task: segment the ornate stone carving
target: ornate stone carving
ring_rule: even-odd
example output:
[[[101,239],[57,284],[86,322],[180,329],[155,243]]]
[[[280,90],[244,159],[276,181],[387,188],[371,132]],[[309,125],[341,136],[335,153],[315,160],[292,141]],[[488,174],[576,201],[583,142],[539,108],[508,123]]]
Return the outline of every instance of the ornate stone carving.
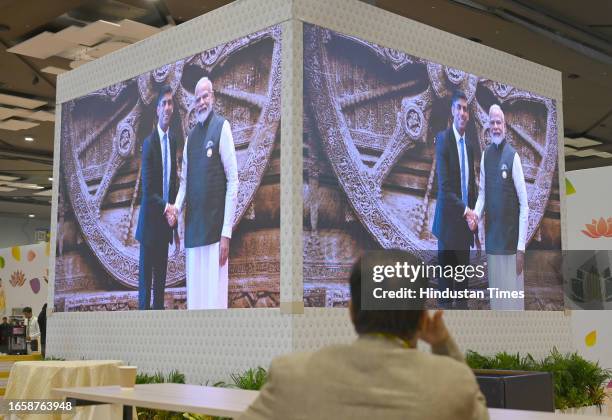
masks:
[[[231,122],[235,138],[240,138],[242,143],[236,144],[239,157],[239,186],[237,208],[233,218],[234,227],[238,224],[251,203],[270,160],[280,121],[280,60],[281,56],[280,27],[272,27],[174,63],[165,65],[139,76],[66,103],[62,107],[61,144],[61,173],[76,221],[81,229],[82,235],[95,257],[114,280],[131,288],[138,286],[138,243],[133,239],[140,201],[140,156],[143,139],[152,131],[155,121],[154,99],[161,84],[168,84],[173,88],[175,103],[173,121],[186,137],[193,124],[192,106],[193,90],[198,77],[207,76],[213,81],[216,94],[215,110]],[[175,286],[185,280],[184,250],[180,247],[181,239],[178,246],[171,246],[168,264],[167,287]],[[179,233],[182,238],[184,228],[181,223]],[[182,155],[182,143],[177,148]]]
[[[557,174],[557,123],[556,104],[552,100],[452,68],[388,49],[369,42],[306,24],[304,29],[305,146],[314,153],[319,149],[329,166],[322,165],[320,179],[333,178],[324,187],[329,190],[338,188],[345,196],[361,226],[380,248],[401,248],[422,256],[425,250],[436,249],[436,242],[431,233],[437,191],[434,135],[447,127],[450,121],[449,99],[455,89],[462,89],[468,98],[471,119],[468,136],[478,150],[477,159],[489,140],[487,123],[488,105],[499,102],[506,115],[508,139],[519,151],[527,181],[530,211],[528,241],[532,240],[546,213]],[[345,257],[331,255],[320,257],[313,253],[311,236],[304,234],[304,269],[305,287],[317,289],[318,272],[346,261]],[[319,237],[323,239],[320,226],[328,223],[330,235],[337,235],[338,230],[349,231],[348,227],[325,215],[330,203],[321,202],[318,213]],[[326,239],[320,247],[335,246],[334,239]],[[353,256],[363,249],[353,248]],[[379,60],[363,59],[373,55]],[[317,163],[317,155],[308,158]],[[560,238],[560,231],[552,235]]]

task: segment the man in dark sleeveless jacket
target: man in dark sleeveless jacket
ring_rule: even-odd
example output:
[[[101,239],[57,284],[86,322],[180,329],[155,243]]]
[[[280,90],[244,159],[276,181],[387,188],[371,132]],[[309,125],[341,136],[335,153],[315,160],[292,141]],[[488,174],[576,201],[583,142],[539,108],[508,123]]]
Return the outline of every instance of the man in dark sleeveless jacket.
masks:
[[[209,78],[201,78],[195,87],[195,110],[197,122],[190,133],[184,147],[180,186],[173,212],[176,214],[184,209],[185,217],[185,236],[187,288],[187,309],[222,309],[228,307],[228,255],[238,188],[238,179],[236,155],[229,122],[213,111],[214,97],[213,87]]]
[[[488,264],[489,287],[522,294],[523,297],[505,298],[491,297],[491,309],[516,310],[524,310],[524,282],[523,270],[529,213],[527,193],[523,171],[519,155],[505,138],[506,130],[504,113],[498,105],[492,105],[489,111],[489,131],[492,142],[485,150],[481,159],[479,194],[475,209],[477,219],[482,218],[483,212],[486,216],[485,225],[485,242]],[[475,230],[476,226],[473,222],[469,227]]]

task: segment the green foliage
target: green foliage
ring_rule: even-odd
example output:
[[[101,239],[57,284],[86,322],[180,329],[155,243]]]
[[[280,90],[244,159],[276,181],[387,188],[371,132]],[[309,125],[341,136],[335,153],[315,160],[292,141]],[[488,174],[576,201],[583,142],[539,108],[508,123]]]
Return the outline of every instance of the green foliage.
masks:
[[[531,354],[521,357],[519,353],[513,354],[502,352],[490,357],[484,356],[472,351],[468,351],[466,355],[466,360],[469,366],[475,369],[487,369],[510,370],[515,370],[532,371],[537,370],[538,363]]]
[[[267,370],[260,366],[254,369],[251,368],[242,373],[235,374],[231,374],[230,377],[233,383],[229,384],[223,382],[219,382],[212,386],[230,387],[248,390],[260,390],[267,380]]]
[[[153,374],[141,373],[143,372],[137,374],[135,384],[142,384],[167,383],[185,383],[185,375],[175,370],[174,370],[165,375],[159,371]],[[184,420],[184,417],[182,413],[172,412],[161,410],[137,407],[136,409],[138,418],[140,420]],[[201,420],[195,418],[193,420]]]
[[[249,369],[242,373],[235,374],[231,374],[232,383],[226,383],[222,381],[215,382],[211,384],[207,381],[204,386],[235,388],[251,390],[259,390],[265,383],[267,379],[267,372],[263,367],[258,367],[254,369]],[[200,414],[171,412],[151,409],[137,408],[138,420],[225,420],[222,418],[209,416]],[[169,383],[185,383],[185,375],[176,371],[172,371],[168,375],[158,372],[154,374],[138,373],[136,379],[136,384]]]
[[[469,350],[466,355],[466,360],[469,366],[474,369],[516,370],[548,372],[552,372],[555,396],[555,407],[559,409],[576,408],[593,405],[602,405],[605,399],[605,386],[612,378],[612,370],[601,368],[598,363],[590,362],[576,353],[562,354],[554,347],[549,355],[541,360],[536,360],[529,354],[523,357],[518,354],[498,353],[493,356],[485,356]]]
[[[176,370],[174,370],[166,375],[159,371],[153,374],[142,373],[138,373],[136,377],[136,384],[143,384],[166,383],[178,383],[185,384],[185,375],[181,373]]]

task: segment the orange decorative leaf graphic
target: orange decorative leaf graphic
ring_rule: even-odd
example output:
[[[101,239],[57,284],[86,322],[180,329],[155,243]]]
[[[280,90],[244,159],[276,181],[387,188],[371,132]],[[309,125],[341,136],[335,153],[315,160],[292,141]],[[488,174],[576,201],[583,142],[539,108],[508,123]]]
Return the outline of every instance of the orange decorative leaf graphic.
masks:
[[[592,219],[592,223],[585,224],[586,230],[581,230],[582,233],[587,236],[595,239],[603,237],[612,237],[612,217],[609,217],[607,220],[600,216],[599,220]]]
[[[585,336],[585,343],[587,347],[591,347],[595,345],[597,340],[597,332],[598,331],[594,330],[590,332]]]
[[[27,254],[27,258],[28,262],[29,262],[33,261],[36,257],[36,253],[32,250],[29,250]]]
[[[24,284],[26,279],[24,274],[21,270],[17,270],[11,274],[10,283],[13,287],[20,287]]]

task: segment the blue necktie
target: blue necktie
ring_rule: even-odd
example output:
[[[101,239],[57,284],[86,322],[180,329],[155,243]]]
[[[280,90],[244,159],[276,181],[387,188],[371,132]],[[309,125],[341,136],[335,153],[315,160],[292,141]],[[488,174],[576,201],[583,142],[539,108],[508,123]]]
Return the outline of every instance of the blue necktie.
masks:
[[[460,145],[460,154],[461,162],[460,160],[461,182],[461,186],[462,200],[465,206],[467,206],[468,199],[467,184],[465,168],[464,169],[465,161],[465,153],[464,140],[462,136],[459,141]]]
[[[163,158],[163,200],[167,202],[168,200],[168,181],[167,176],[169,168],[168,167],[168,154],[169,154],[167,149],[168,139],[167,133],[164,133],[162,144],[163,152],[162,154]]]

